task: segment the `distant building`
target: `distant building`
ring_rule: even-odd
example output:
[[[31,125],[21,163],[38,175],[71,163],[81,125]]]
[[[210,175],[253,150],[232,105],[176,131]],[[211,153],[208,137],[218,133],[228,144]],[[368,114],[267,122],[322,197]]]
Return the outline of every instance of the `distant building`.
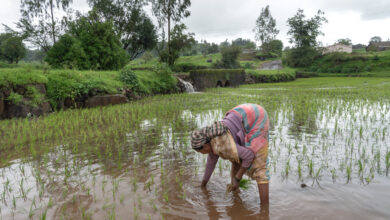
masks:
[[[366,47],[366,51],[379,51],[390,50],[390,41],[384,41],[380,42],[370,42],[370,44]]]
[[[337,44],[333,44],[335,45],[328,46],[324,48],[323,53],[324,54],[338,52],[352,53],[352,45]]]

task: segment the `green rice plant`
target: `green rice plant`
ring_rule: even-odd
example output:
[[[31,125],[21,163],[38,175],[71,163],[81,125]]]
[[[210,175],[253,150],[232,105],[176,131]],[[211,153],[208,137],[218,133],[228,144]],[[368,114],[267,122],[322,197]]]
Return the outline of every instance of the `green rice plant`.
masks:
[[[164,191],[163,194],[164,201],[168,203],[169,200],[168,193],[167,191]]]
[[[239,187],[240,188],[244,190],[248,190],[251,182],[249,179],[244,179],[244,178],[240,180]]]
[[[349,164],[346,168],[347,178],[347,182],[348,184],[351,180],[351,176],[352,172],[351,167]]]
[[[313,160],[311,159],[309,159],[308,167],[309,171],[309,175],[312,176],[313,176],[314,169],[313,168]]]

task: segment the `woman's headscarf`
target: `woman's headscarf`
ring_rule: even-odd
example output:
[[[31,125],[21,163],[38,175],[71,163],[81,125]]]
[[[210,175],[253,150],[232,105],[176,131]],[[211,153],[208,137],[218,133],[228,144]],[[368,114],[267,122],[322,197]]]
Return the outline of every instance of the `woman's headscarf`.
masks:
[[[213,125],[207,126],[199,130],[193,131],[191,135],[191,144],[193,149],[197,149],[200,148],[206,143],[210,142],[211,139],[217,136],[223,135],[227,130],[228,129],[221,121],[217,121],[212,124]]]

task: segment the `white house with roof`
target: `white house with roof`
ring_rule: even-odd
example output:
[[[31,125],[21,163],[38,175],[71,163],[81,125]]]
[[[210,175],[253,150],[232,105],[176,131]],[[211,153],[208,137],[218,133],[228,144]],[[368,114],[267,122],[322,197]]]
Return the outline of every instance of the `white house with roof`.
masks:
[[[324,48],[323,53],[324,54],[338,52],[352,53],[352,45],[336,44],[332,45],[331,45]]]

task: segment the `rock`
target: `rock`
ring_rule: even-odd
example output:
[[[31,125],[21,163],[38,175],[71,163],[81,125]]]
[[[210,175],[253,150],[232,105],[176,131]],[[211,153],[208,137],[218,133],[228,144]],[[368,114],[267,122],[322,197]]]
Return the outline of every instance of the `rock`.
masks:
[[[116,95],[111,95],[97,96],[91,97],[87,99],[85,103],[85,107],[91,107],[102,106],[120,104],[127,103],[128,101],[127,97],[121,94],[114,94]]]
[[[19,94],[22,95],[24,95],[27,90],[25,87],[21,86],[17,86],[14,91]]]
[[[64,104],[64,109],[70,108],[74,108],[75,106],[75,100],[70,98],[65,98],[64,102],[63,106]]]
[[[19,104],[8,103],[7,106],[7,117],[9,118],[20,117],[35,116],[39,116],[52,112],[52,108],[48,102],[43,102],[40,106],[36,107],[33,107],[29,104],[28,99],[23,99],[23,101]]]
[[[28,86],[32,86],[36,88],[38,92],[43,93],[41,94],[46,94],[46,88],[44,84],[32,84]]]
[[[246,74],[245,79],[245,83],[248,84],[255,84],[255,80],[248,74]]]
[[[39,116],[52,112],[52,109],[49,103],[47,102],[42,103],[38,108],[33,108],[31,111],[32,115],[37,116]]]
[[[125,89],[123,92],[126,97],[130,100],[137,100],[141,99],[141,96],[140,96],[136,94],[130,89]]]

